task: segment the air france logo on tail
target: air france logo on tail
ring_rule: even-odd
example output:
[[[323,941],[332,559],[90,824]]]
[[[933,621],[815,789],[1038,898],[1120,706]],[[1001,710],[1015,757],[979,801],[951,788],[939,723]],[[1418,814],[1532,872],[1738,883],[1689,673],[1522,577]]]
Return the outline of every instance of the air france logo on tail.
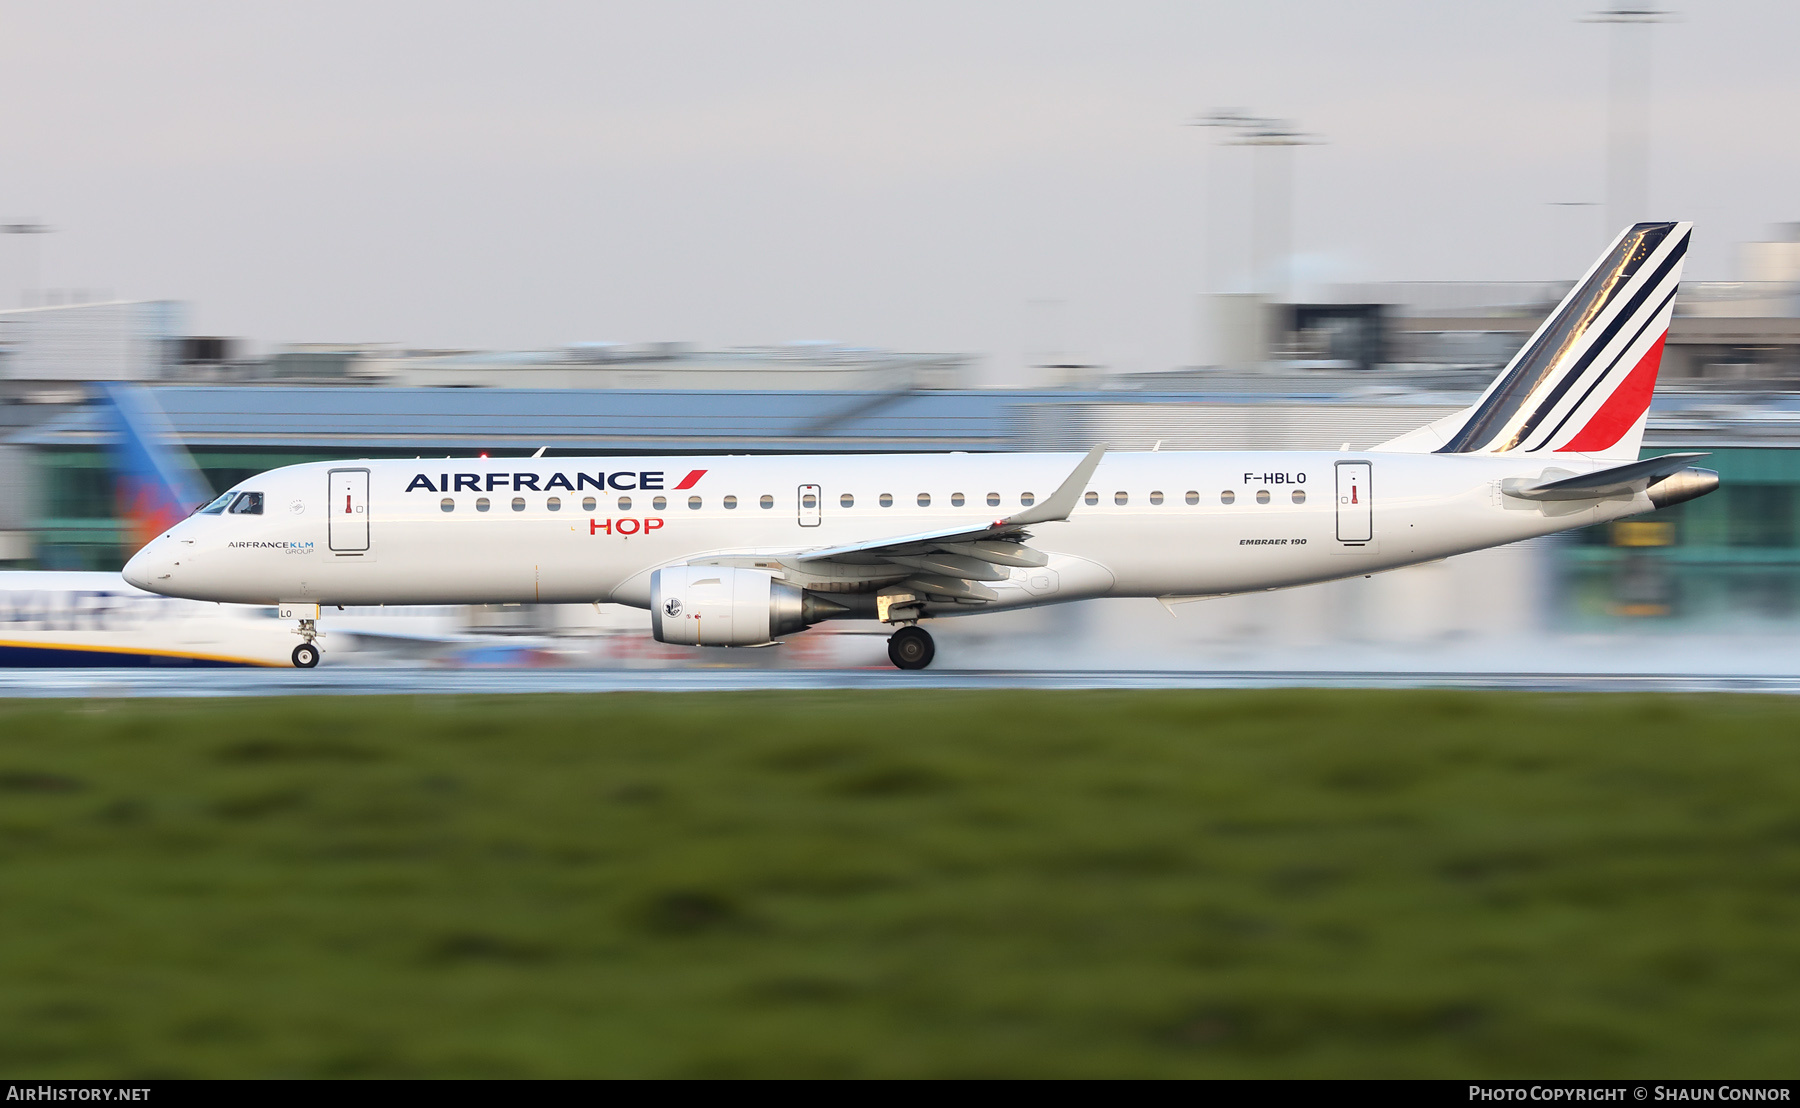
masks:
[[[1439,453],[1581,453],[1635,461],[1660,363],[1692,226],[1688,222],[1638,223],[1619,236],[1490,387]]]

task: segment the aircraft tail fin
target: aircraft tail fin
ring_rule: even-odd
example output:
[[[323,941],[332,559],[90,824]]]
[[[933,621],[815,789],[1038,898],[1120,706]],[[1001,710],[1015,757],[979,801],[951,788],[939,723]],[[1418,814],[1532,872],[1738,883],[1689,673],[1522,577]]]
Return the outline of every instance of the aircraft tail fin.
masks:
[[[112,438],[111,459],[118,510],[128,526],[128,555],[205,504],[212,496],[210,486],[174,433],[167,417],[144,388],[114,383],[101,385],[102,409]]]
[[[1691,222],[1637,223],[1619,235],[1471,408],[1377,447],[1410,452],[1576,454],[1599,460],[1636,460],[1692,229]]]

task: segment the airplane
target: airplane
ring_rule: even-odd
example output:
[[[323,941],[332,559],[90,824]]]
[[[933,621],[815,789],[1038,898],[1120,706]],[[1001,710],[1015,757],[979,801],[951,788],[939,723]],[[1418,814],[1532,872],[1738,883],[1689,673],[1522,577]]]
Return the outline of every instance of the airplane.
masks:
[[[117,572],[0,570],[0,668],[237,667],[288,667],[296,635],[289,625],[278,620],[276,608],[173,599],[131,586]],[[140,387],[114,383],[100,386],[99,405],[110,438],[109,459],[118,506],[132,551],[213,499],[212,491],[151,397]],[[379,653],[457,661],[470,654],[477,664],[494,652],[492,637],[464,634],[446,609],[391,609],[345,612],[333,630],[335,641],[366,657]]]
[[[317,624],[323,605],[612,601],[650,610],[654,637],[669,644],[765,647],[827,619],[874,619],[893,627],[888,656],[900,670],[925,669],[936,651],[925,621],[1101,597],[1150,597],[1177,602],[1365,575],[1655,510],[1712,492],[1720,481],[1690,453],[1638,459],[1692,223],[1646,221],[1623,230],[1472,406],[1367,450],[1107,452],[797,456],[559,457],[349,461],[280,467],[241,483],[149,543],[124,567],[128,582],[171,597],[276,605],[303,637],[290,659],[298,668],[318,665]]]
[[[0,571],[0,668],[35,667],[201,667],[284,666],[289,663],[293,629],[275,618],[276,609],[174,599],[130,586],[117,573],[69,571]]]
[[[169,598],[129,585],[117,572],[0,571],[0,667],[193,667],[282,666],[291,660],[292,631],[269,606],[247,607]],[[168,429],[166,418],[140,390],[114,384],[101,386],[101,406],[112,443],[110,450],[116,497],[134,549],[179,522],[213,497],[205,480]]]

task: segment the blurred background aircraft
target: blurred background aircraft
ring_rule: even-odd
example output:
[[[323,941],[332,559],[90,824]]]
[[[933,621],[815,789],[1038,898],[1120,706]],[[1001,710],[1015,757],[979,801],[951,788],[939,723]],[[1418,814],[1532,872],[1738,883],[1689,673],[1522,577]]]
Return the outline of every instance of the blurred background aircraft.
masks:
[[[1688,12],[1543,2],[1458,8],[1399,1],[1371,4],[918,7],[895,18],[811,4],[654,10],[551,5],[530,25],[479,6],[319,6],[282,18],[203,3],[93,15],[59,5],[8,7],[0,86],[22,106],[0,202],[0,276],[19,306],[0,314],[0,567],[64,572],[117,570],[147,509],[120,510],[106,448],[122,439],[101,398],[108,382],[138,383],[214,488],[287,462],[350,457],[552,453],[925,451],[1365,447],[1470,402],[1614,229],[1641,217],[1697,219],[1696,246],[1670,335],[1645,451],[1710,450],[1721,493],[1644,519],[1356,581],[1180,607],[1112,600],[944,629],[940,666],[1261,669],[1584,669],[1794,672],[1800,665],[1800,226],[1790,198],[1800,153],[1771,140],[1800,106],[1800,84],[1780,51],[1800,28],[1793,6],[1756,0]],[[471,658],[494,664],[811,666],[881,664],[880,639],[854,629],[722,658],[652,643],[642,614],[610,607],[521,607],[418,613],[424,640],[479,639]]]
[[[116,571],[0,570],[0,667],[175,667],[286,666],[294,634],[272,607],[180,601],[146,592],[125,582]],[[134,384],[97,383],[94,410],[104,424],[115,508],[127,549],[135,549],[213,498],[209,486],[145,389]],[[540,643],[513,635],[499,641],[470,628],[457,610],[439,607],[335,609],[334,661],[367,664],[410,662],[481,666],[542,664],[551,658]]]

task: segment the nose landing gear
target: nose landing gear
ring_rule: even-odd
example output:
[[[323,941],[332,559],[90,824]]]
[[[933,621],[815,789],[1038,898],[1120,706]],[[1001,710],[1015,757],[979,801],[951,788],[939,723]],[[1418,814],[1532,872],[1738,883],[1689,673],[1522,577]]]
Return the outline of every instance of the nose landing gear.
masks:
[[[321,654],[314,641],[318,636],[315,620],[310,618],[300,618],[299,627],[295,632],[305,640],[293,650],[291,657],[293,664],[296,668],[313,668],[319,664]]]
[[[888,640],[888,654],[894,665],[902,670],[920,670],[926,668],[934,658],[935,646],[932,636],[918,625],[901,626]]]

